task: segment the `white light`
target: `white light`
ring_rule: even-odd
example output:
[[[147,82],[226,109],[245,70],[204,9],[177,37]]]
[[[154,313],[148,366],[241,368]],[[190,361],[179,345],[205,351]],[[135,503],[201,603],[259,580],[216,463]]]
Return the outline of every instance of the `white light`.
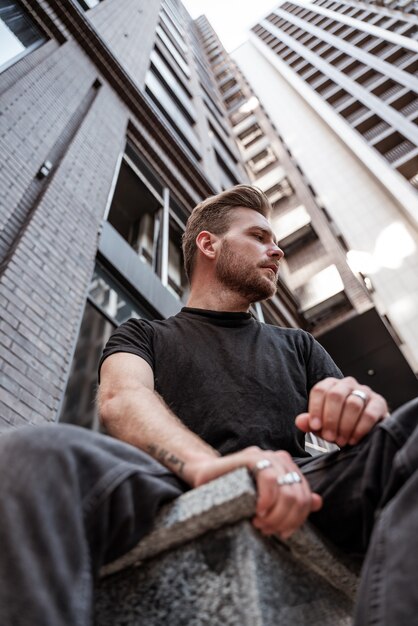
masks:
[[[404,224],[400,222],[394,222],[388,226],[378,235],[374,249],[372,253],[358,250],[350,250],[347,254],[347,261],[352,271],[368,275],[376,274],[381,268],[392,269],[399,269],[406,258],[415,252],[416,245],[414,240]]]
[[[414,319],[416,312],[417,304],[413,297],[407,296],[391,304],[388,308],[388,313],[391,319],[398,324],[407,323]]]
[[[259,101],[255,96],[251,96],[243,105],[242,104],[238,110],[241,113],[248,113],[256,109],[259,105]]]
[[[375,274],[378,271],[379,267],[374,258],[373,255],[367,252],[356,250],[350,250],[347,254],[347,261],[352,271],[356,273],[361,273],[365,275]]]
[[[400,268],[404,259],[414,253],[416,246],[414,241],[404,224],[400,222],[394,222],[383,230],[377,238],[375,247],[374,256],[378,265],[391,269],[396,269]]]

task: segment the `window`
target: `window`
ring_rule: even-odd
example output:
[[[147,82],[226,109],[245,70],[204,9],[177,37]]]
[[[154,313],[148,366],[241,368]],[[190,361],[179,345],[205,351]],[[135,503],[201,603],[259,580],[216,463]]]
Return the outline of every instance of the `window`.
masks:
[[[97,264],[91,282],[85,310],[81,325],[61,412],[60,421],[98,430],[99,423],[95,405],[95,400],[97,385],[97,368],[104,346],[115,328],[120,324],[132,317],[137,318],[152,319],[154,316],[140,305],[111,275],[105,268]]]
[[[267,147],[261,151],[248,161],[248,164],[252,171],[255,175],[259,175],[268,167],[277,162],[277,158],[271,147]]]
[[[181,238],[185,228],[186,214],[158,179],[140,159],[132,145],[129,141],[120,169],[108,216],[108,221],[135,251],[141,261],[150,266],[169,290],[179,299],[183,294],[188,283],[183,268],[183,258],[181,244]]]
[[[102,0],[77,0],[78,4],[85,10],[91,9],[98,5]]]
[[[3,71],[27,54],[31,52],[47,41],[47,37],[42,33],[40,29],[18,2],[11,0],[0,0],[0,71]]]
[[[265,191],[273,207],[273,208],[277,208],[278,204],[285,198],[290,197],[294,192],[293,188],[288,179],[285,176],[280,182],[276,184],[272,187]]]
[[[238,137],[244,148],[248,148],[256,142],[263,134],[262,130],[258,124],[254,123],[247,129],[241,133]]]

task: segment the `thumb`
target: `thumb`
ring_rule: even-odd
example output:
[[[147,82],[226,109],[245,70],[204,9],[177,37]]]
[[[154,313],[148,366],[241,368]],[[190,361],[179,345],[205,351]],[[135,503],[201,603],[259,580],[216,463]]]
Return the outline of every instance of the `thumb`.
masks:
[[[306,433],[310,431],[309,418],[310,417],[309,413],[301,413],[296,417],[295,422],[297,428]]]
[[[321,496],[319,494],[313,493],[312,492],[311,512],[315,512],[320,510],[321,509],[323,504],[323,500]]]

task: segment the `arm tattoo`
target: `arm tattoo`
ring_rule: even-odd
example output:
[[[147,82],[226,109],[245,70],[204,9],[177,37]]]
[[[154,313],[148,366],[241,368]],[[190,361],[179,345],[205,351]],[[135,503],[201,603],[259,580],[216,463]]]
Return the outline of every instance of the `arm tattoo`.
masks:
[[[147,450],[155,459],[168,466],[173,468],[181,477],[183,474],[185,462],[180,459],[172,453],[165,449],[161,448],[154,444],[147,445]]]

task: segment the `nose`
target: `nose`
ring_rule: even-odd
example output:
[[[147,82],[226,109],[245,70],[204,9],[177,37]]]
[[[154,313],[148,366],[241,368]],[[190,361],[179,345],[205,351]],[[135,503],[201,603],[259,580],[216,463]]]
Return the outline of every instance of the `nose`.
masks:
[[[284,256],[284,252],[283,251],[277,244],[273,243],[272,243],[269,249],[268,253],[270,257],[276,258],[280,261]]]

